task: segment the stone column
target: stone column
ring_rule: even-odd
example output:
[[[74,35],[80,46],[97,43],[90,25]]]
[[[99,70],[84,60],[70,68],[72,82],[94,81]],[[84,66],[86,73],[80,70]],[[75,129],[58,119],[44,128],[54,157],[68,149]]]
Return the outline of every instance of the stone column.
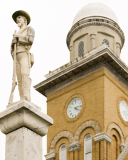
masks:
[[[106,141],[104,140],[103,139],[100,143],[100,160],[106,160]]]
[[[78,154],[79,152],[78,151],[80,148],[80,143],[76,142],[72,144],[68,146],[68,147],[70,154],[70,160],[78,160],[79,155]],[[74,151],[74,155],[73,157],[73,153]]]
[[[99,160],[99,153],[100,155],[99,150],[99,142],[97,142],[96,145],[96,156],[95,154],[96,160]]]
[[[97,147],[100,146],[99,149],[99,153],[95,153],[98,154],[100,155],[99,159],[102,160],[106,160],[108,152],[107,154],[107,148],[106,147],[107,143],[111,143],[112,137],[106,133],[104,132],[101,133],[99,133],[94,136],[94,139],[95,143],[100,143],[100,145],[97,145]],[[98,157],[97,154],[96,157]]]
[[[5,135],[6,133],[6,145],[5,156],[5,160],[42,160],[42,137],[47,134],[48,130],[48,127],[53,124],[53,122],[52,118],[44,114],[40,111],[40,108],[26,100],[21,100],[21,101],[11,104],[13,105],[8,106],[6,110],[0,113],[0,126],[1,130]]]
[[[120,58],[121,47],[119,43],[116,43],[116,55]]]
[[[110,143],[107,143],[107,160],[110,160],[110,154],[111,156],[110,151]]]
[[[79,156],[79,150],[78,149],[74,151],[74,160],[78,160]]]
[[[73,157],[73,151],[69,153],[70,160],[74,160]]]
[[[91,50],[95,48],[96,46],[96,41],[95,37],[96,39],[96,34],[91,34],[90,37],[90,46]]]

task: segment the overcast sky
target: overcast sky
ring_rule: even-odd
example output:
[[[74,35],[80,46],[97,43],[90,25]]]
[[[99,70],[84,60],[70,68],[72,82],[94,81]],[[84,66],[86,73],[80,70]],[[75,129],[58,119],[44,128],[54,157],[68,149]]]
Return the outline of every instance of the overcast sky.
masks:
[[[11,89],[12,79],[12,75],[13,67],[12,58],[10,54],[10,45],[14,31],[19,29],[12,19],[12,15],[15,11],[20,10],[24,10],[28,12],[31,17],[31,21],[30,26],[34,28],[35,32],[35,38],[34,43],[31,49],[31,52],[34,53],[35,59],[35,63],[31,71],[32,85],[33,86],[37,84],[45,79],[44,75],[53,70],[69,62],[69,53],[68,49],[66,45],[66,37],[72,25],[73,20],[78,11],[84,6],[92,2],[97,2],[105,4],[113,10],[117,17],[119,21],[120,26],[123,31],[125,35],[125,43],[121,53],[121,58],[128,66],[128,1],[126,0],[117,1],[117,0],[83,0],[23,0],[19,1],[15,0],[1,0],[0,9],[0,18],[1,22],[0,27],[0,72],[1,76],[0,83],[0,112],[6,109]],[[32,102],[42,108],[42,112],[46,113],[46,98],[42,95],[35,91],[33,87],[32,87],[31,91],[32,95]],[[0,160],[5,160],[5,135],[0,132]],[[14,101],[19,101],[18,89],[16,88],[14,96]],[[46,154],[46,138],[44,138],[43,145],[44,154]]]

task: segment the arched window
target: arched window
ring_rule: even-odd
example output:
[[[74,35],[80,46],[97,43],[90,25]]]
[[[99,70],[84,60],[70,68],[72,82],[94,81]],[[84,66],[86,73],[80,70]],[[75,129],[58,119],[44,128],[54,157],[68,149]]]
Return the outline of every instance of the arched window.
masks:
[[[59,154],[59,160],[67,160],[66,146],[66,144],[62,144],[60,147]]]
[[[84,54],[84,43],[85,42],[81,41],[78,46],[78,56],[83,56]]]
[[[91,134],[87,134],[84,139],[84,160],[92,160],[92,138]]]
[[[117,139],[115,135],[113,135],[112,138],[111,147],[112,145],[111,151],[112,149],[112,160],[116,160],[118,157],[118,152],[119,148]]]
[[[109,48],[110,44],[109,46],[109,41],[105,38],[104,40],[103,38],[102,45],[104,42],[107,46],[108,45]]]

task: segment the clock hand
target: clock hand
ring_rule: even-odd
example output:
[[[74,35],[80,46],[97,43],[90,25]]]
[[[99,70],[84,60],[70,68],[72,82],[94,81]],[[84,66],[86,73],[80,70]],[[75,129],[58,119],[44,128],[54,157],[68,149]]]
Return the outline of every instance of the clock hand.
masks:
[[[74,109],[78,110],[77,107],[74,107]]]
[[[81,106],[77,106],[76,108],[80,108],[79,107],[81,108]]]
[[[80,107],[82,106],[78,106],[74,107],[74,109],[79,110],[78,107],[82,108]]]

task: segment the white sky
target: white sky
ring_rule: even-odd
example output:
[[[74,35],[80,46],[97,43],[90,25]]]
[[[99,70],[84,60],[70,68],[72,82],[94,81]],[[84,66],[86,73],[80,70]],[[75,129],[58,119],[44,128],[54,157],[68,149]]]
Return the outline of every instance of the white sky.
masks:
[[[126,0],[116,1],[118,0],[56,0],[23,0],[19,1],[15,0],[1,0],[0,9],[0,17],[1,21],[0,28],[0,45],[1,43],[0,52],[0,72],[1,76],[0,83],[0,112],[6,109],[11,89],[12,79],[12,73],[13,67],[12,59],[10,53],[10,45],[14,31],[18,30],[17,26],[12,19],[12,14],[17,10],[24,10],[28,12],[31,17],[31,21],[30,26],[34,27],[35,33],[35,38],[34,43],[31,49],[31,52],[34,53],[35,59],[35,63],[31,71],[32,85],[33,86],[37,84],[45,79],[44,75],[53,70],[69,62],[69,52],[66,45],[66,37],[71,27],[74,18],[77,13],[81,8],[89,3],[93,2],[97,2],[105,4],[113,10],[117,17],[119,21],[120,26],[123,31],[125,35],[125,44],[122,50],[121,58],[128,66],[128,1]],[[41,107],[42,108],[42,112],[46,113],[46,98],[42,95],[35,91],[33,87],[31,88],[32,95],[32,102]],[[5,160],[5,135],[0,132],[0,160]],[[46,138],[42,138],[44,139],[43,144],[43,154],[46,154]],[[14,96],[15,96],[14,100],[19,101],[18,91],[17,87]]]

